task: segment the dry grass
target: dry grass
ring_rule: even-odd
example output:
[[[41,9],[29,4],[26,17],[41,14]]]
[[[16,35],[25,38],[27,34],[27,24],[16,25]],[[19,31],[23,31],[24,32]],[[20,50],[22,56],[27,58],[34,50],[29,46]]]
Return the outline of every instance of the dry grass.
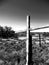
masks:
[[[3,61],[1,62],[3,63],[0,62],[0,65],[17,65],[15,64],[19,65],[17,64],[21,65],[25,65],[26,63],[26,45],[25,41],[23,42],[24,41],[14,40],[16,41],[4,39],[2,40],[1,38],[0,43],[0,61]],[[7,43],[7,41],[8,41],[8,42]],[[20,43],[17,43],[18,42]]]
[[[42,46],[40,47],[37,45],[33,43],[33,45],[32,50],[33,48],[32,53],[33,53],[32,56],[32,61],[35,63],[32,65],[36,64],[34,65],[48,65],[49,63],[49,50],[47,46],[49,45],[47,44],[42,44]]]

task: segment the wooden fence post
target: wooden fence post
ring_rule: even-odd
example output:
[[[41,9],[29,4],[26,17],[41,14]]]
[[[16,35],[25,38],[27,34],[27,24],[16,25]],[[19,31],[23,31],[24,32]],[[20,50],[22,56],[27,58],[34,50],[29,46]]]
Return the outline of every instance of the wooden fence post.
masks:
[[[26,56],[27,61],[26,65],[30,65],[31,58],[30,54],[32,50],[31,47],[32,49],[31,45],[32,47],[31,43],[32,45],[31,41],[32,43],[30,32],[30,16],[27,16],[27,39],[26,48],[27,52],[26,50],[27,54],[27,58]]]
[[[41,33],[39,33],[39,45],[41,48]]]
[[[26,65],[28,65],[28,59],[29,47],[29,42],[30,30],[30,16],[27,16],[27,38],[26,49],[27,54],[26,59],[27,60]]]

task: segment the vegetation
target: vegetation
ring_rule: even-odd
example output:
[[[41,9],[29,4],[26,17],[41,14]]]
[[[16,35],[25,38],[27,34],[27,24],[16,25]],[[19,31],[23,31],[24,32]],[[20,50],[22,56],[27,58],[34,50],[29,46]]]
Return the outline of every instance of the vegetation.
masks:
[[[20,65],[24,65],[26,62],[26,46],[25,42],[21,41],[23,43],[18,43],[14,41],[14,42],[9,40],[9,42],[5,41],[1,41],[0,46],[0,61],[1,59],[4,65],[10,65],[8,64],[12,65],[16,65],[14,64],[17,63],[17,65],[19,64]],[[17,41],[19,41],[18,39]],[[24,42],[24,46],[23,44]],[[0,65],[1,65],[1,64],[0,63]]]
[[[14,30],[13,31],[11,27],[4,26],[6,27],[4,27],[0,26],[0,37],[3,38],[9,38],[14,37],[12,38],[17,38],[17,35]]]
[[[11,27],[7,27],[7,26],[3,28],[3,27],[0,26],[0,65],[25,65],[26,63],[26,41],[22,40],[19,40],[18,37],[18,33],[15,33],[15,31],[13,31]]]
[[[7,27],[7,26],[4,27],[0,26],[0,65],[26,65],[26,40],[19,40],[18,37],[21,36],[26,36],[26,30],[25,32],[15,33],[14,29],[13,31],[11,27]],[[38,39],[34,39],[32,43],[32,64],[35,65],[49,65],[49,43],[45,43],[45,42],[41,44],[41,48],[40,46],[36,44],[36,40]],[[47,37],[49,37],[49,33],[45,33],[45,31],[43,34],[44,38]],[[31,33],[33,37],[36,33]]]
[[[41,43],[41,47],[35,43],[36,41],[32,44],[32,59],[33,65],[49,65],[49,43]],[[48,37],[46,36],[49,35],[49,34],[45,33],[47,34],[44,33],[43,32],[44,36],[44,37]]]

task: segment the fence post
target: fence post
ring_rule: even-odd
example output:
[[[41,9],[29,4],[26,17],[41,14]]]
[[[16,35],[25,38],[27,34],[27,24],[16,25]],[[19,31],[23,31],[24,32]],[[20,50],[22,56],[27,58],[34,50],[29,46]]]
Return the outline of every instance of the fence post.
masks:
[[[32,40],[31,38],[32,38],[30,34],[30,16],[27,16],[27,41],[26,46],[27,54],[27,58],[26,56],[27,61],[26,65],[30,65],[32,58],[31,60],[32,54],[31,56],[29,55],[33,53],[31,53],[32,51],[32,46],[31,48],[32,44],[31,46],[32,42],[31,44]]]
[[[39,45],[41,48],[41,33],[39,33]]]
[[[29,43],[29,54],[28,61],[28,65],[33,65],[32,60],[33,59],[32,56],[32,35],[30,34],[29,38],[30,36]]]
[[[28,59],[29,47],[29,42],[30,30],[30,16],[27,16],[27,38],[26,49],[27,55],[26,59],[27,61],[26,65],[28,65]]]

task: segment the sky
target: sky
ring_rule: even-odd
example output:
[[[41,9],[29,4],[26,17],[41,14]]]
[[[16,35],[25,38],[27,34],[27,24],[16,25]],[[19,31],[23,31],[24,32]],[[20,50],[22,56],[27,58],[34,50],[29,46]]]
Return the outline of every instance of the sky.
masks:
[[[43,26],[48,26],[49,24],[49,0],[0,0],[0,25],[3,26],[8,26],[12,27],[13,30],[18,31],[25,30],[27,27],[27,15],[30,15],[31,19],[30,21],[31,27],[31,28],[35,28]]]

